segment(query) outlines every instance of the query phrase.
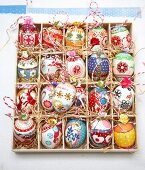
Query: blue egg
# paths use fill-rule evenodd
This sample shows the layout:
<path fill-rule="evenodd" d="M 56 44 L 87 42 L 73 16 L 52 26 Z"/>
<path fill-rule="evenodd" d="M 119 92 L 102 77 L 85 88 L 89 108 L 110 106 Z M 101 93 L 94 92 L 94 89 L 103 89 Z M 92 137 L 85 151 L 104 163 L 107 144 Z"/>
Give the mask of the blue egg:
<path fill-rule="evenodd" d="M 101 53 L 101 54 L 94 53 L 89 57 L 88 62 L 88 74 L 93 81 L 105 80 L 109 74 L 109 61 L 105 54 Z"/>
<path fill-rule="evenodd" d="M 82 121 L 78 119 L 73 119 L 69 121 L 66 126 L 65 131 L 65 141 L 66 145 L 70 148 L 79 148 L 84 142 L 85 141 L 87 132 L 85 123 Z"/>

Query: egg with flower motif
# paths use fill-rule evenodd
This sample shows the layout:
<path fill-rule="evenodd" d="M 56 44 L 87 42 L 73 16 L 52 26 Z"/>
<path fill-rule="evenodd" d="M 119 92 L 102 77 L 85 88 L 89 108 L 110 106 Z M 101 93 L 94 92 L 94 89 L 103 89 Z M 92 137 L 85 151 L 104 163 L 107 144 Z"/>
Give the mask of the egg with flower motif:
<path fill-rule="evenodd" d="M 133 75 L 134 71 L 134 65 L 135 65 L 133 57 L 129 53 L 123 52 L 116 54 L 113 60 L 113 72 L 115 76 L 118 79 L 116 80 L 120 80 L 125 77 L 131 77 Z"/>
<path fill-rule="evenodd" d="M 49 26 L 51 27 L 44 27 L 42 33 L 42 43 L 45 49 L 46 48 L 53 48 L 57 49 L 57 50 L 61 48 L 62 44 L 63 37 L 63 33 L 61 29 L 55 27 Z"/>
<path fill-rule="evenodd" d="M 73 104 L 76 97 L 76 90 L 74 86 L 69 83 L 59 83 L 56 87 L 54 91 L 53 100 L 53 104 L 54 108 L 57 112 L 62 113 L 68 111 Z"/>
<path fill-rule="evenodd" d="M 106 55 L 101 52 L 95 52 L 97 53 L 92 53 L 88 60 L 88 73 L 92 81 L 94 81 L 105 80 L 109 74 L 109 61 Z"/>
<path fill-rule="evenodd" d="M 114 47 L 118 49 L 120 49 L 124 51 L 128 51 L 131 47 L 132 43 L 132 38 L 129 31 L 128 30 L 125 26 L 121 25 L 118 25 L 114 26 L 111 30 L 111 42 Z"/>
<path fill-rule="evenodd" d="M 36 96 L 37 98 L 36 92 L 32 89 L 22 89 L 18 91 L 17 96 L 17 107 L 18 111 L 22 112 L 23 111 L 30 114 L 31 112 L 32 114 L 32 108 L 33 110 L 36 103 Z"/>
<path fill-rule="evenodd" d="M 62 123 L 61 121 L 57 122 L 57 120 L 53 118 L 49 118 L 47 123 L 44 124 L 41 129 L 41 141 L 43 146 L 48 149 L 54 149 L 58 147 L 61 143 L 62 139 Z"/>
<path fill-rule="evenodd" d="M 65 129 L 65 142 L 67 146 L 71 149 L 75 148 L 79 148 L 84 142 L 86 138 L 87 131 L 85 123 L 81 120 L 77 119 L 73 119 L 68 121 L 66 126 Z"/>
<path fill-rule="evenodd" d="M 114 92 L 113 98 L 113 102 L 114 106 L 117 110 L 123 111 L 124 109 L 124 111 L 129 110 L 132 106 L 134 99 L 134 89 L 133 91 L 132 87 L 126 87 L 118 86 L 114 89 L 113 93 Z"/>
<path fill-rule="evenodd" d="M 66 42 L 66 46 L 73 47 L 83 48 L 81 47 L 84 45 L 85 41 L 85 33 L 83 29 L 82 27 L 81 29 L 81 24 L 79 27 L 79 24 L 73 23 L 75 24 L 69 27 L 68 28 L 66 32 L 66 37 L 65 35 L 66 39 L 65 38 Z"/>
<path fill-rule="evenodd" d="M 42 58 L 41 63 L 41 71 L 44 77 L 49 80 L 51 81 L 51 80 L 55 81 L 56 79 L 56 82 L 59 76 L 59 70 L 61 62 L 60 56 L 58 55 L 47 55 L 47 56 Z"/>
<path fill-rule="evenodd" d="M 69 51 L 68 53 L 69 57 L 67 58 L 66 67 L 67 65 L 67 70 L 70 76 L 73 76 L 77 78 L 84 78 L 85 76 L 85 63 L 83 59 L 79 56 L 76 55 L 75 51 Z"/>
<path fill-rule="evenodd" d="M 41 103 L 42 107 L 48 111 L 52 111 L 53 109 L 52 96 L 53 98 L 54 92 L 54 87 L 52 85 L 48 85 L 42 89 L 41 94 Z"/>
<path fill-rule="evenodd" d="M 24 145 L 28 144 L 26 145 L 28 145 L 32 143 L 36 135 L 36 124 L 33 119 L 29 118 L 25 120 L 24 118 L 24 120 L 20 119 L 16 119 L 14 122 L 14 139 L 17 143 L 19 142 Z"/>
<path fill-rule="evenodd" d="M 20 24 L 20 29 L 18 38 L 18 42 L 21 43 L 19 44 L 27 47 L 30 47 L 38 45 L 39 41 L 39 32 L 38 28 L 34 25 L 31 17 L 24 17 L 24 22 L 21 26 Z"/>
<path fill-rule="evenodd" d="M 102 27 L 96 27 L 92 29 L 91 29 L 88 34 L 88 41 L 90 42 L 88 42 L 91 47 L 93 47 L 97 45 L 100 45 L 102 47 L 106 47 L 106 46 L 108 42 L 108 35 L 106 30 Z"/>
<path fill-rule="evenodd" d="M 37 61 L 33 58 L 29 59 L 26 59 L 28 60 L 22 59 L 18 60 L 18 71 L 17 69 L 18 73 L 18 79 L 19 77 L 21 81 L 32 81 L 36 79 L 38 75 L 38 65 Z"/>
<path fill-rule="evenodd" d="M 85 88 L 80 85 L 77 85 L 76 88 L 76 98 L 74 104 L 75 106 L 85 108 L 86 102 L 86 93 Z"/>
<path fill-rule="evenodd" d="M 112 136 L 112 126 L 110 122 L 110 121 L 103 119 L 105 120 L 101 120 L 95 119 L 91 121 L 90 124 L 90 141 L 92 145 L 98 148 L 101 148 L 109 146 L 111 144 Z"/>
<path fill-rule="evenodd" d="M 129 119 L 127 115 L 126 114 L 122 114 L 121 113 L 120 118 L 118 122 L 114 127 L 114 136 L 115 144 L 120 148 L 128 149 L 134 146 L 135 144 L 136 136 L 136 132 L 133 122 L 129 122 Z"/>
<path fill-rule="evenodd" d="M 96 87 L 92 89 L 89 94 L 89 109 L 94 112 L 100 113 L 101 112 L 109 109 L 110 105 L 110 95 L 107 89 L 105 88 Z"/>

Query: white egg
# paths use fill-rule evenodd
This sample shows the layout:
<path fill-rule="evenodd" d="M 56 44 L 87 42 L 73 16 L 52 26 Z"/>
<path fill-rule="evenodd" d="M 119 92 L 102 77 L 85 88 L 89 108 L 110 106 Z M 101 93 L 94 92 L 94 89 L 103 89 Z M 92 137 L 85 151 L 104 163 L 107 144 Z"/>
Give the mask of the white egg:
<path fill-rule="evenodd" d="M 74 86 L 69 83 L 59 83 L 55 89 L 55 92 L 53 98 L 53 104 L 54 108 L 56 111 L 61 113 L 64 112 L 68 111 L 72 105 L 75 99 L 76 95 L 76 90 Z"/>
<path fill-rule="evenodd" d="M 131 87 L 125 88 L 121 87 L 123 86 L 119 86 L 115 88 L 114 91 L 113 101 L 114 107 L 118 110 L 129 110 L 132 106 L 134 99 L 134 91 Z"/>

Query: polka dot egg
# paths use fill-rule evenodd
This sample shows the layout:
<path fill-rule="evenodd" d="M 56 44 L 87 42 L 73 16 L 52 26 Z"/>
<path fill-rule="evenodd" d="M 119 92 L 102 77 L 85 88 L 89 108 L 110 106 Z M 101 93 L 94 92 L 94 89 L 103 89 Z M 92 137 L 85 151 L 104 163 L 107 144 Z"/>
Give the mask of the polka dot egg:
<path fill-rule="evenodd" d="M 101 53 L 102 54 L 94 53 L 92 54 L 91 55 L 88 60 L 88 73 L 91 79 L 92 80 L 94 81 L 105 80 L 109 74 L 109 61 L 105 54 Z"/>
<path fill-rule="evenodd" d="M 78 119 L 73 119 L 69 121 L 68 122 L 65 129 L 65 141 L 66 145 L 70 148 L 79 148 L 84 142 L 86 138 L 86 126 L 84 122 Z"/>

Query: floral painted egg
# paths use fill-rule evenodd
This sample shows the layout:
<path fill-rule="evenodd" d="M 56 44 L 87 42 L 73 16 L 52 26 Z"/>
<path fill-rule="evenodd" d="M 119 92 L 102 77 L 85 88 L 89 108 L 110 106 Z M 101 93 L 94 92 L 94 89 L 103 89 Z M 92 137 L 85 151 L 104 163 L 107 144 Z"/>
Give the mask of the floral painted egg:
<path fill-rule="evenodd" d="M 47 109 L 47 111 L 52 111 L 53 109 L 52 96 L 53 98 L 54 92 L 54 87 L 52 85 L 48 85 L 42 89 L 41 94 L 41 104 L 44 109 Z"/>
<path fill-rule="evenodd" d="M 44 147 L 49 149 L 53 149 L 57 148 L 60 144 L 62 139 L 62 124 L 61 120 L 60 122 L 55 121 L 57 120 L 53 118 L 49 118 L 47 123 L 44 124 L 41 129 L 41 141 Z"/>
<path fill-rule="evenodd" d="M 114 106 L 117 110 L 121 110 L 121 111 L 125 110 L 129 110 L 132 106 L 134 99 L 134 90 L 130 87 L 126 88 L 121 86 L 117 86 L 114 90 L 113 92 L 114 92 L 113 98 L 113 102 Z"/>
<path fill-rule="evenodd" d="M 44 27 L 42 33 L 42 42 L 44 47 L 49 48 L 55 48 L 57 49 L 61 47 L 62 46 L 63 34 L 62 30 L 54 27 Z"/>
<path fill-rule="evenodd" d="M 84 89 L 81 85 L 77 85 L 79 86 L 76 86 L 76 98 L 74 104 L 75 106 L 85 108 L 86 102 L 86 94 L 85 87 Z"/>
<path fill-rule="evenodd" d="M 60 83 L 56 86 L 53 98 L 53 105 L 55 110 L 60 113 L 68 111 L 73 104 L 76 97 L 76 90 L 74 86 L 69 83 Z"/>
<path fill-rule="evenodd" d="M 18 62 L 18 71 L 17 69 L 18 73 L 18 78 L 19 76 L 20 80 L 24 80 L 28 81 L 35 80 L 37 78 L 38 74 L 38 65 L 37 61 L 33 58 L 29 58 L 31 59 L 20 59 Z"/>
<path fill-rule="evenodd" d="M 41 63 L 41 71 L 45 78 L 50 80 L 54 80 L 53 81 L 59 77 L 59 66 L 58 66 L 61 61 L 59 55 L 47 55 L 47 56 L 42 58 Z"/>
<path fill-rule="evenodd" d="M 99 113 L 109 109 L 110 103 L 110 95 L 107 89 L 105 88 L 96 87 L 92 89 L 89 94 L 89 108 L 91 111 Z"/>
<path fill-rule="evenodd" d="M 119 25 L 117 25 L 113 27 L 111 31 L 111 42 L 114 47 L 120 49 L 124 51 L 128 51 L 128 50 L 131 46 L 132 42 L 132 38 L 128 30 L 125 26 Z"/>
<path fill-rule="evenodd" d="M 89 57 L 88 62 L 88 73 L 92 81 L 94 81 L 105 80 L 109 74 L 109 61 L 106 55 L 101 52 L 102 53 L 91 53 L 93 54 Z"/>
<path fill-rule="evenodd" d="M 93 47 L 97 45 L 100 45 L 102 47 L 106 47 L 106 46 L 108 42 L 108 38 L 107 31 L 102 27 L 97 27 L 93 28 L 93 29 L 89 31 L 88 36 L 88 42 L 91 47 Z"/>
<path fill-rule="evenodd" d="M 126 149 L 133 147 L 133 146 L 135 143 L 136 135 L 136 131 L 134 126 L 132 122 L 129 122 L 128 116 L 124 114 L 121 114 L 120 117 L 119 122 L 115 125 L 114 130 L 114 137 L 115 143 L 118 147 Z"/>
<path fill-rule="evenodd" d="M 22 89 L 18 91 L 17 96 L 17 107 L 18 111 L 21 111 L 19 112 L 23 111 L 30 114 L 32 112 L 32 108 L 34 108 L 34 106 L 36 103 L 36 96 L 37 98 L 36 92 L 32 89 Z"/>
<path fill-rule="evenodd" d="M 115 76 L 118 80 L 120 80 L 125 77 L 131 77 L 133 75 L 134 71 L 134 60 L 132 56 L 129 53 L 123 52 L 116 54 L 114 59 L 113 60 L 113 72 Z"/>
<path fill-rule="evenodd" d="M 73 76 L 77 78 L 81 78 L 85 77 L 85 63 L 84 61 L 81 57 L 76 55 L 75 51 L 71 51 L 68 53 L 69 57 L 67 58 L 66 67 L 67 65 L 67 70 L 71 77 L 72 76 Z"/>
<path fill-rule="evenodd" d="M 14 138 L 16 142 L 19 141 L 17 142 L 21 142 L 21 144 L 27 144 L 27 145 L 32 143 L 35 137 L 36 133 L 36 124 L 33 119 L 29 118 L 25 120 L 20 119 L 16 119 L 14 122 Z"/>
<path fill-rule="evenodd" d="M 78 119 L 73 119 L 69 121 L 68 122 L 65 128 L 65 142 L 67 146 L 71 149 L 75 148 L 79 148 L 84 142 L 85 141 L 87 132 L 85 123 L 82 121 Z"/>
<path fill-rule="evenodd" d="M 102 120 L 94 119 L 95 120 L 91 121 L 90 126 L 90 140 L 92 145 L 98 148 L 101 148 L 109 146 L 111 144 L 112 136 L 112 126 L 110 122 L 111 121 L 106 120 Z"/>
<path fill-rule="evenodd" d="M 19 44 L 27 47 L 32 46 L 30 47 L 38 45 L 39 41 L 39 33 L 38 29 L 33 23 L 32 19 L 29 17 L 25 17 L 24 22 L 20 28 L 19 36 L 18 37 L 18 42 L 21 43 Z"/>
<path fill-rule="evenodd" d="M 82 30 L 81 26 L 75 25 L 75 24 L 71 26 L 67 29 L 66 33 L 66 37 L 65 35 L 66 39 L 66 46 L 73 47 L 77 47 L 82 48 L 83 44 L 84 46 L 85 40 L 85 33 L 83 29 Z"/>

